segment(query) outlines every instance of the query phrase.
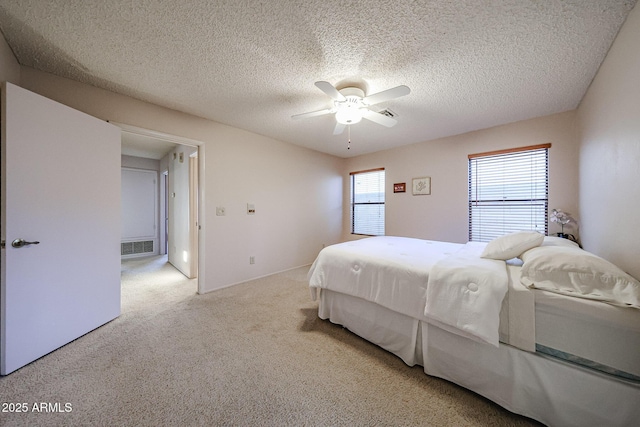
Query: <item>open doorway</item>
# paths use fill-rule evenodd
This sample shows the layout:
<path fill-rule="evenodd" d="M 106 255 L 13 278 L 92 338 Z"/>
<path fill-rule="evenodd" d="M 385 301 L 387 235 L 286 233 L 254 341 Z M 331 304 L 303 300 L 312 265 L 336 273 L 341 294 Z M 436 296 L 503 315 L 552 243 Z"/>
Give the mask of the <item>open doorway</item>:
<path fill-rule="evenodd" d="M 203 173 L 204 147 L 201 142 L 126 125 L 114 123 L 122 129 L 122 144 L 123 164 L 131 168 L 131 164 L 137 165 L 142 169 L 154 169 L 156 177 L 157 210 L 154 219 L 157 223 L 154 238 L 158 240 L 153 252 L 147 256 L 165 256 L 167 261 L 188 278 L 197 278 L 197 286 L 199 294 L 203 286 L 203 263 L 198 261 L 203 257 L 203 240 L 199 232 L 201 228 L 199 219 L 204 215 L 204 206 L 200 202 L 203 192 L 202 178 Z M 133 235 L 123 236 L 123 240 L 134 240 L 140 236 Z M 126 190 L 123 186 L 123 195 Z"/>

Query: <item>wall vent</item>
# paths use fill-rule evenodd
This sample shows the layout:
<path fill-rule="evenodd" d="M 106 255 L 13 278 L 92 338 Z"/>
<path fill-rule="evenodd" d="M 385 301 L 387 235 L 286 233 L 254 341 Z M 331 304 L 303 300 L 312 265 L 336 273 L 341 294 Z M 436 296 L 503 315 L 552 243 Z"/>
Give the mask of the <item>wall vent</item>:
<path fill-rule="evenodd" d="M 391 118 L 397 118 L 398 116 L 396 113 L 388 109 L 383 109 L 385 110 L 379 111 L 379 114 L 381 114 Z"/>
<path fill-rule="evenodd" d="M 122 256 L 139 254 L 154 253 L 153 240 L 147 240 L 149 241 L 125 242 L 121 243 L 121 254 Z"/>

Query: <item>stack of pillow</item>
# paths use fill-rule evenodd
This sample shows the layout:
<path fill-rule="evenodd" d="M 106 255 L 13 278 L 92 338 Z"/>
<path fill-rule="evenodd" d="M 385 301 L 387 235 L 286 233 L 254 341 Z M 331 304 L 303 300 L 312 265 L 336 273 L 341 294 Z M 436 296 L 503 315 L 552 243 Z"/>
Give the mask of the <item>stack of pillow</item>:
<path fill-rule="evenodd" d="M 640 308 L 640 282 L 606 260 L 582 249 L 574 242 L 558 237 L 545 236 L 537 232 L 524 231 L 509 234 L 496 238 L 487 244 L 481 256 L 488 259 L 505 260 L 520 258 L 523 262 L 521 273 L 521 282 L 525 286 L 571 296 L 603 301 L 611 304 L 637 308 Z"/>

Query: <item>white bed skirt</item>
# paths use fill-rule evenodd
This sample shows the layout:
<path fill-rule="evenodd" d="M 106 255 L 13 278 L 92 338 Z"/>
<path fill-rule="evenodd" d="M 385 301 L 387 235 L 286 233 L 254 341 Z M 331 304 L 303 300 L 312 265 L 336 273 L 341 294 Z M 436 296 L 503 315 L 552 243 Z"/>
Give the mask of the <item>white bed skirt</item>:
<path fill-rule="evenodd" d="M 419 365 L 423 366 L 421 322 L 411 317 L 403 315 L 378 305 L 359 298 L 322 289 L 320 293 L 319 306 L 319 317 L 344 326 L 352 332 L 398 356 L 409 366 Z"/>
<path fill-rule="evenodd" d="M 452 334 L 439 328 L 358 298 L 322 289 L 319 301 L 319 317 L 341 325 L 365 339 L 397 355 L 409 366 L 422 365 L 426 374 L 446 379 L 475 392 L 493 401 L 511 411 L 537 420 L 551 426 L 626 426 L 634 424 L 640 417 L 640 385 L 622 380 L 543 355 L 523 351 L 502 343 L 498 348 Z"/>

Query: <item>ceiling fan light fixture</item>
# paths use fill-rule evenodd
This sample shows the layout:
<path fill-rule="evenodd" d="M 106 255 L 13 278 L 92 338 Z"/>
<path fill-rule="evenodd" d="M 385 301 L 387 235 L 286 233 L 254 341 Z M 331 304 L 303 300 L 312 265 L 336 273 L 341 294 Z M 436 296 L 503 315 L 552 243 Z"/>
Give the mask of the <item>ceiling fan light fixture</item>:
<path fill-rule="evenodd" d="M 335 114 L 335 118 L 337 123 L 334 130 L 334 135 L 341 134 L 345 126 L 347 126 L 358 123 L 364 118 L 375 123 L 388 127 L 394 126 L 397 122 L 393 113 L 381 113 L 369 109 L 370 106 L 407 95 L 411 92 L 407 86 L 402 85 L 366 96 L 364 92 L 361 88 L 352 86 L 345 87 L 339 90 L 333 85 L 326 81 L 319 81 L 314 84 L 328 96 L 333 99 L 333 108 L 309 112 L 292 116 L 293 119 L 297 119 L 328 114 Z"/>
<path fill-rule="evenodd" d="M 347 125 L 356 124 L 362 120 L 363 114 L 359 107 L 355 105 L 345 104 L 339 105 L 335 115 L 336 121 L 341 124 Z"/>

